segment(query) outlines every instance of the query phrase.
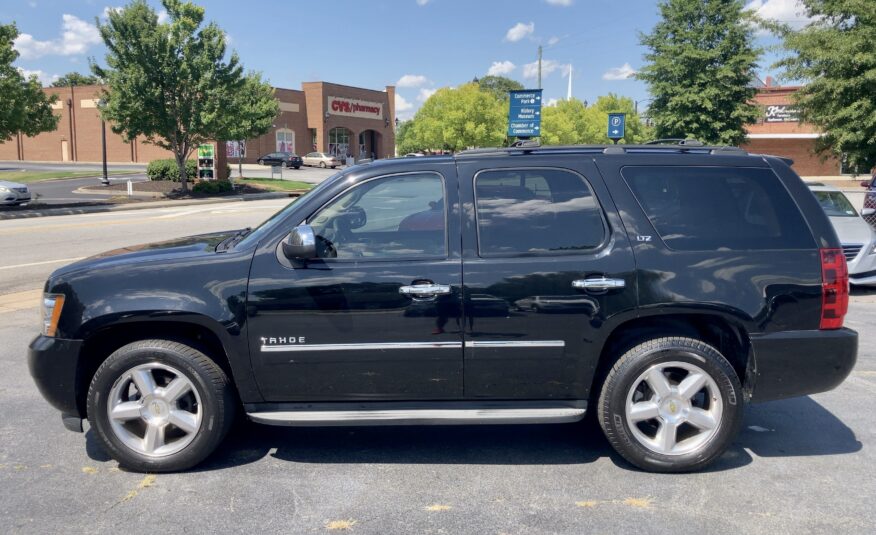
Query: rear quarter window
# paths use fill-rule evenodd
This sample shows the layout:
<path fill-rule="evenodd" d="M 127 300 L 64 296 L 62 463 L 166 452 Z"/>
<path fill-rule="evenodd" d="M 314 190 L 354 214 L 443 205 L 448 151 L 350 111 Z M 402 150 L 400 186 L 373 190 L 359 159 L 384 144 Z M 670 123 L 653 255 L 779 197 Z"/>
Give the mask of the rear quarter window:
<path fill-rule="evenodd" d="M 679 167 L 669 166 L 651 167 L 623 167 L 621 174 L 662 240 L 671 249 L 686 251 L 719 250 L 773 250 L 814 248 L 815 244 L 808 227 L 798 208 L 776 175 L 770 169 L 722 167 Z"/>

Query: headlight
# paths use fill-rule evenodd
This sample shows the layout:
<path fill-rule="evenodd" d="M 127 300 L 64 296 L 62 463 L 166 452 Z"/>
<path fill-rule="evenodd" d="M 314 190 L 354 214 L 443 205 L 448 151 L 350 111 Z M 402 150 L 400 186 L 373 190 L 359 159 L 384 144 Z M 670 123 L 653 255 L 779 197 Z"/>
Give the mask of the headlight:
<path fill-rule="evenodd" d="M 3 193 L 11 191 L 8 188 L 1 186 L 0 187 L 0 193 Z"/>
<path fill-rule="evenodd" d="M 872 255 L 876 254 L 876 242 L 874 242 L 873 246 L 870 251 L 869 254 Z"/>
<path fill-rule="evenodd" d="M 58 324 L 65 299 L 65 296 L 60 294 L 52 294 L 44 293 L 41 304 L 42 328 L 42 334 L 50 337 L 54 337 L 57 331 Z"/>

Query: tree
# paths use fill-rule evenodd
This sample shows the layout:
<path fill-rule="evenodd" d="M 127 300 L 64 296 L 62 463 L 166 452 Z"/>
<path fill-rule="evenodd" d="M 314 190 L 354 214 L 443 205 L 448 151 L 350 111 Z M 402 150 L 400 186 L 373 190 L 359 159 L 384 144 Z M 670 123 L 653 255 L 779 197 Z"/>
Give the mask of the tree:
<path fill-rule="evenodd" d="M 399 123 L 396 134 L 396 141 L 397 151 L 399 155 L 403 155 L 423 149 L 423 147 L 418 146 L 412 134 L 412 130 L 413 120 L 407 120 Z"/>
<path fill-rule="evenodd" d="M 507 124 L 507 110 L 500 100 L 488 92 L 481 90 L 476 83 L 468 83 L 455 88 L 441 88 L 427 100 L 416 114 L 410 127 L 410 143 L 420 149 L 440 149 L 456 151 L 471 147 L 498 146 L 504 141 Z"/>
<path fill-rule="evenodd" d="M 499 100 L 507 102 L 509 98 L 509 91 L 516 90 L 522 90 L 526 88 L 520 83 L 514 80 L 505 77 L 493 75 L 488 75 L 476 80 L 480 89 L 491 94 Z"/>
<path fill-rule="evenodd" d="M 58 87 L 81 86 L 92 85 L 96 85 L 100 83 L 100 79 L 98 77 L 91 75 L 86 75 L 76 72 L 69 72 L 52 82 L 51 87 Z"/>
<path fill-rule="evenodd" d="M 268 84 L 263 81 L 258 73 L 248 73 L 245 79 L 243 89 L 237 93 L 233 107 L 235 113 L 226 115 L 228 123 L 223 130 L 227 133 L 225 139 L 241 141 L 245 145 L 247 140 L 260 136 L 268 132 L 279 112 L 279 103 L 273 95 L 275 90 Z M 239 176 L 242 176 L 242 160 L 238 156 Z"/>
<path fill-rule="evenodd" d="M 869 170 L 876 166 L 876 72 L 876 12 L 872 0 L 803 0 L 806 14 L 815 21 L 799 31 L 783 30 L 785 47 L 791 54 L 776 64 L 785 68 L 784 78 L 806 82 L 794 97 L 801 119 L 816 125 L 824 135 L 816 141 L 816 150 L 825 156 L 831 152 L 839 156 L 844 155 L 852 166 Z"/>
<path fill-rule="evenodd" d="M 143 0 L 135 0 L 123 9 L 109 11 L 107 23 L 99 25 L 99 31 L 108 50 L 105 67 L 92 64 L 92 71 L 107 83 L 108 89 L 103 94 L 104 104 L 101 108 L 102 117 L 112 124 L 113 131 L 130 140 L 143 135 L 146 141 L 173 152 L 179 170 L 182 191 L 187 191 L 185 162 L 199 144 L 213 140 L 229 139 L 230 125 L 246 119 L 237 108 L 243 98 L 242 92 L 253 90 L 253 85 L 248 83 L 236 53 L 232 52 L 227 58 L 225 34 L 215 23 L 203 25 L 204 9 L 184 0 L 161 0 L 168 15 L 168 23 L 159 23 L 157 13 Z M 254 99 L 274 98 L 260 88 Z"/>
<path fill-rule="evenodd" d="M 694 138 L 710 144 L 738 144 L 745 139 L 745 125 L 755 122 L 759 111 L 751 102 L 756 92 L 752 84 L 761 50 L 753 45 L 755 26 L 754 16 L 743 10 L 743 0 L 665 0 L 659 5 L 662 18 L 649 35 L 640 35 L 641 42 L 649 51 L 644 55 L 647 63 L 636 76 L 647 83 L 654 98 L 650 110 L 658 138 Z"/>
<path fill-rule="evenodd" d="M 0 141 L 9 141 L 18 131 L 28 136 L 34 136 L 42 132 L 54 130 L 57 126 L 59 118 L 53 114 L 51 106 L 57 99 L 55 95 L 49 96 L 44 93 L 36 76 L 32 75 L 26 79 L 13 63 L 20 55 L 13 49 L 13 41 L 19 35 L 15 24 L 0 25 Z"/>
<path fill-rule="evenodd" d="M 611 94 L 601 96 L 589 107 L 577 99 L 559 100 L 555 106 L 547 106 L 542 109 L 542 124 L 541 135 L 542 143 L 546 145 L 569 144 L 603 144 L 611 142 L 607 137 L 608 113 L 623 113 L 627 115 L 624 142 L 629 143 L 642 143 L 653 138 L 651 130 L 643 124 L 634 110 L 634 102 L 629 98 Z"/>

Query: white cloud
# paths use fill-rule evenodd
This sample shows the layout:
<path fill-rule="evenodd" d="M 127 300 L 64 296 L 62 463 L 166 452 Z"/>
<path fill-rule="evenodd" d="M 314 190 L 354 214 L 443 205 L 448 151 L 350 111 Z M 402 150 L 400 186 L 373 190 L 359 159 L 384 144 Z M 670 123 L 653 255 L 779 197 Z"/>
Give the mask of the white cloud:
<path fill-rule="evenodd" d="M 514 71 L 516 67 L 515 64 L 510 61 L 504 60 L 506 61 L 497 61 L 493 62 L 487 72 L 487 75 L 500 76 L 507 75 Z"/>
<path fill-rule="evenodd" d="M 101 42 L 100 34 L 94 25 L 86 22 L 73 15 L 65 14 L 62 17 L 62 33 L 60 37 L 55 39 L 44 41 L 37 40 L 30 34 L 22 33 L 14 41 L 14 46 L 24 59 L 38 58 L 47 55 L 76 55 L 85 53 L 90 46 Z"/>
<path fill-rule="evenodd" d="M 633 76 L 636 72 L 630 65 L 629 63 L 625 63 L 620 67 L 609 68 L 602 76 L 602 80 L 624 80 Z"/>
<path fill-rule="evenodd" d="M 552 107 L 557 105 L 559 101 L 557 98 L 550 98 L 545 102 L 544 106 L 548 107 Z"/>
<path fill-rule="evenodd" d="M 406 120 L 410 119 L 413 115 L 413 111 L 414 105 L 399 94 L 397 92 L 395 95 L 395 112 L 397 117 L 401 120 Z"/>
<path fill-rule="evenodd" d="M 108 19 L 111 12 L 116 12 L 120 11 L 125 8 L 118 6 L 106 6 L 103 10 L 101 17 L 103 19 Z"/>
<path fill-rule="evenodd" d="M 560 41 L 560 37 L 555 36 L 551 36 L 548 40 L 547 42 L 548 46 L 552 46 L 556 44 Z"/>
<path fill-rule="evenodd" d="M 804 6 L 802 0 L 751 0 L 745 7 L 746 10 L 754 11 L 760 18 L 777 21 L 787 24 L 794 29 L 799 29 L 805 26 L 814 20 L 808 17 Z M 763 31 L 759 33 L 769 33 Z"/>
<path fill-rule="evenodd" d="M 416 0 L 417 5 L 422 6 L 424 6 L 428 4 L 430 0 Z"/>
<path fill-rule="evenodd" d="M 567 64 L 563 64 L 555 60 L 542 60 L 542 76 L 546 77 L 558 69 L 562 69 L 562 72 L 567 72 L 568 68 Z M 538 62 L 534 62 L 523 65 L 522 72 L 523 77 L 527 79 L 534 79 L 538 77 Z"/>
<path fill-rule="evenodd" d="M 573 0 L 545 0 L 545 2 L 551 5 L 557 6 L 568 7 L 572 5 L 573 4 Z"/>
<path fill-rule="evenodd" d="M 421 88 L 417 97 L 417 101 L 424 102 L 430 97 L 437 92 L 437 89 L 425 88 Z"/>
<path fill-rule="evenodd" d="M 405 74 L 396 82 L 396 87 L 419 87 L 430 83 L 429 79 L 423 75 Z"/>
<path fill-rule="evenodd" d="M 516 42 L 530 35 L 534 32 L 534 21 L 527 24 L 519 22 L 507 31 L 506 34 L 505 39 L 510 42 Z"/>
<path fill-rule="evenodd" d="M 168 22 L 169 20 L 169 15 L 167 11 L 165 10 L 160 10 L 157 15 L 157 19 L 158 23 L 163 24 Z"/>
<path fill-rule="evenodd" d="M 59 77 L 57 74 L 49 76 L 45 71 L 39 70 L 31 70 L 20 68 L 17 70 L 26 78 L 30 78 L 31 76 L 35 76 L 39 79 L 40 83 L 43 87 L 50 85 L 53 81 L 58 79 Z"/>

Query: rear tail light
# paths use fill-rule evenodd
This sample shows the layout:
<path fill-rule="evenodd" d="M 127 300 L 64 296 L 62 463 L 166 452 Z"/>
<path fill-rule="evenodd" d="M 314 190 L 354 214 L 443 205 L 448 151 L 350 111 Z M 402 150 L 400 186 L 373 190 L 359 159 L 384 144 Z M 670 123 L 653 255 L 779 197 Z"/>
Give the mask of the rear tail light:
<path fill-rule="evenodd" d="M 837 329 L 842 328 L 844 319 L 848 309 L 849 297 L 849 277 L 847 264 L 842 249 L 821 249 L 822 289 L 822 300 L 820 329 Z"/>

